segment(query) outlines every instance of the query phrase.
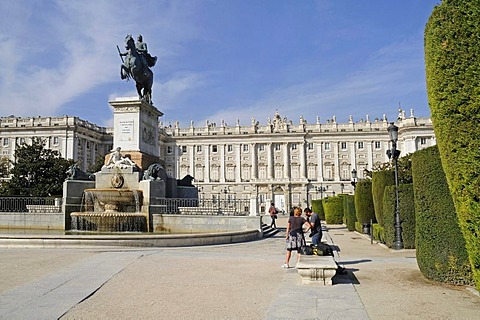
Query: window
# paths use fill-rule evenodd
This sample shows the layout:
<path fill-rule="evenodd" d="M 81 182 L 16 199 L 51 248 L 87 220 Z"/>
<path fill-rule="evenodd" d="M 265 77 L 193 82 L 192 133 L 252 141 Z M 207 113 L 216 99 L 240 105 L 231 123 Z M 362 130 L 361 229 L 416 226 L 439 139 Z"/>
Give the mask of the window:
<path fill-rule="evenodd" d="M 358 149 L 364 149 L 364 142 L 358 142 Z"/>
<path fill-rule="evenodd" d="M 202 146 L 201 145 L 197 145 L 196 148 L 197 153 L 201 153 L 202 151 Z"/>
<path fill-rule="evenodd" d="M 425 145 L 426 143 L 426 138 L 420 138 L 420 143 L 421 145 Z"/>
<path fill-rule="evenodd" d="M 243 150 L 244 152 L 248 152 L 249 150 L 249 145 L 247 144 L 243 144 Z"/>
<path fill-rule="evenodd" d="M 218 146 L 216 145 L 212 145 L 212 152 L 216 153 L 217 151 L 218 153 Z"/>
<path fill-rule="evenodd" d="M 3 146 L 8 146 L 9 144 L 9 138 L 3 138 Z"/>
<path fill-rule="evenodd" d="M 375 141 L 375 149 L 380 149 L 381 147 L 381 142 L 379 141 Z"/>
<path fill-rule="evenodd" d="M 53 137 L 53 143 L 54 145 L 58 145 L 59 143 L 59 137 Z"/>
<path fill-rule="evenodd" d="M 261 151 L 265 151 L 265 144 L 259 144 L 258 146 L 258 150 Z"/>
<path fill-rule="evenodd" d="M 308 143 L 307 146 L 308 151 L 309 150 L 313 150 L 314 148 L 314 147 L 313 143 Z"/>
<path fill-rule="evenodd" d="M 341 149 L 343 150 L 347 150 L 347 143 L 345 142 L 341 142 Z"/>
<path fill-rule="evenodd" d="M 330 151 L 331 147 L 330 148 L 330 143 L 329 142 L 325 142 L 324 145 L 325 152 L 326 151 Z"/>
<path fill-rule="evenodd" d="M 233 145 L 227 145 L 227 152 L 233 152 Z"/>
<path fill-rule="evenodd" d="M 172 146 L 167 146 L 167 154 L 172 154 L 173 150 Z"/>
<path fill-rule="evenodd" d="M 19 144 L 22 145 L 26 144 L 25 143 L 25 138 L 20 138 L 19 140 Z"/>
<path fill-rule="evenodd" d="M 292 143 L 291 146 L 292 151 L 293 150 L 297 150 L 297 143 Z"/>
<path fill-rule="evenodd" d="M 181 149 L 182 153 L 187 153 L 187 146 L 182 146 Z"/>
<path fill-rule="evenodd" d="M 276 151 L 280 151 L 281 147 L 279 143 L 275 143 L 274 146 L 274 150 Z"/>

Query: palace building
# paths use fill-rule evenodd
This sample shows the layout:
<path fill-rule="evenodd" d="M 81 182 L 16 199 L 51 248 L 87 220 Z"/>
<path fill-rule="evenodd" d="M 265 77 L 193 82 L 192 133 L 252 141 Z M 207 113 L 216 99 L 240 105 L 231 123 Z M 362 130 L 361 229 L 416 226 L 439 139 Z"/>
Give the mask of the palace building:
<path fill-rule="evenodd" d="M 75 160 L 79 168 L 84 171 L 88 171 L 94 164 L 98 157 L 104 157 L 112 148 L 112 130 L 104 127 L 100 127 L 87 121 L 72 116 L 54 117 L 29 117 L 25 118 L 12 116 L 7 117 L 0 117 L 0 156 L 5 157 L 14 162 L 14 157 L 16 146 L 31 142 L 33 137 L 41 138 L 46 143 L 45 147 L 49 149 L 58 151 L 63 158 Z"/>
<path fill-rule="evenodd" d="M 197 126 L 192 122 L 189 127 L 180 127 L 178 122 L 171 126 L 164 126 L 160 121 L 159 130 L 160 161 L 171 178 L 181 179 L 187 175 L 194 177 L 193 184 L 199 189 L 199 198 L 214 201 L 218 200 L 253 199 L 257 205 L 258 212 L 266 212 L 272 201 L 278 209 L 288 211 L 291 206 L 309 206 L 312 200 L 343 193 L 353 194 L 352 169 L 357 170 L 359 180 L 364 177 L 364 169 L 369 170 L 389 160 L 386 152 L 391 147 L 387 130 L 389 123 L 385 116 L 371 120 L 367 115 L 365 119 L 354 121 L 351 116 L 347 123 L 338 123 L 335 117 L 321 123 L 319 117 L 314 124 L 308 124 L 302 116 L 297 123 L 276 113 L 263 124 L 253 118 L 250 125 L 243 126 L 238 122 L 231 127 L 222 121 L 219 125 L 207 121 L 203 126 Z M 23 118 L 11 116 L 0 118 L 0 155 L 13 161 L 16 146 L 29 142 L 32 137 L 39 137 L 45 140 L 47 148 L 59 151 L 62 157 L 75 160 L 81 170 L 88 171 L 98 159 L 109 153 L 113 147 L 113 129 L 99 126 L 72 116 Z M 409 116 L 401 110 L 395 123 L 399 128 L 398 148 L 402 156 L 436 144 L 432 123 L 429 118 L 416 118 L 411 110 Z"/>
<path fill-rule="evenodd" d="M 364 178 L 364 169 L 371 170 L 375 166 L 389 161 L 386 151 L 391 147 L 387 130 L 389 123 L 386 118 L 370 120 L 368 115 L 365 120 L 354 122 L 351 116 L 347 123 L 338 123 L 334 117 L 321 124 L 318 116 L 315 124 L 308 124 L 301 116 L 297 124 L 283 117 L 277 112 L 264 126 L 253 118 L 249 126 L 241 126 L 238 120 L 235 126 L 228 126 L 223 122 L 219 125 L 208 122 L 203 126 L 196 127 L 193 122 L 186 128 L 180 128 L 178 124 L 164 128 L 164 140 L 161 144 L 161 153 L 167 173 L 173 177 L 194 176 L 194 185 L 199 188 L 199 196 L 211 200 L 249 199 L 254 198 L 258 206 L 258 212 L 265 212 L 272 201 L 278 209 L 287 211 L 292 206 L 304 207 L 311 204 L 311 200 L 343 193 L 353 194 L 352 169 L 357 170 L 359 179 Z M 397 147 L 403 155 L 436 144 L 432 123 L 429 118 L 416 118 L 411 109 L 409 118 L 402 110 L 395 124 L 399 127 L 399 139 Z"/>

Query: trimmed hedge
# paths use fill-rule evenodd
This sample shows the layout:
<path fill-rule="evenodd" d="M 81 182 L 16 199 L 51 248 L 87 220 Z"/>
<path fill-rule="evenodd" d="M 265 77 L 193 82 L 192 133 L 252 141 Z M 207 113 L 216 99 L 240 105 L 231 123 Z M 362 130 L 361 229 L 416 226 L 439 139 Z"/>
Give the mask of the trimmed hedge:
<path fill-rule="evenodd" d="M 375 220 L 373 200 L 372 193 L 372 184 L 370 180 L 360 180 L 356 185 L 354 198 L 356 214 L 357 221 L 363 224 L 370 224 L 370 220 Z"/>
<path fill-rule="evenodd" d="M 325 213 L 323 207 L 321 198 L 317 200 L 312 200 L 312 208 L 313 212 L 317 213 L 320 219 L 321 220 L 325 220 Z"/>
<path fill-rule="evenodd" d="M 355 209 L 354 196 L 352 195 L 347 195 L 343 197 L 343 204 L 344 218 L 344 222 L 346 226 L 348 231 L 355 231 L 355 227 L 356 217 Z"/>
<path fill-rule="evenodd" d="M 343 197 L 337 196 L 333 197 L 329 197 L 324 199 L 325 220 L 327 224 L 342 224 L 343 222 Z"/>
<path fill-rule="evenodd" d="M 417 152 L 412 157 L 416 216 L 416 253 L 418 266 L 424 276 L 433 280 L 454 284 L 462 284 L 473 285 L 471 268 L 465 246 L 465 240 L 460 229 L 452 198 L 450 194 L 441 163 L 437 145 Z"/>
<path fill-rule="evenodd" d="M 415 248 L 415 212 L 414 203 L 413 184 L 402 184 L 398 186 L 399 200 L 399 209 L 402 231 L 402 236 L 405 249 L 411 249 Z M 396 201 L 395 186 L 386 186 L 383 201 L 384 206 L 383 209 L 385 214 L 384 217 L 384 230 L 385 242 L 388 247 L 392 247 L 395 240 L 395 205 Z"/>
<path fill-rule="evenodd" d="M 468 255 L 477 289 L 480 290 L 480 242 L 478 238 L 480 234 L 480 129 L 480 48 L 478 36 L 480 32 L 480 8 L 479 1 L 444 0 L 441 4 L 435 7 L 425 28 L 425 53 L 428 100 L 442 164 L 457 213 L 460 227 L 465 238 Z"/>
<path fill-rule="evenodd" d="M 372 177 L 372 193 L 375 215 L 376 219 L 379 225 L 379 226 L 383 227 L 383 199 L 384 191 L 386 186 L 395 184 L 395 178 L 394 171 L 390 170 L 384 170 L 373 172 Z"/>

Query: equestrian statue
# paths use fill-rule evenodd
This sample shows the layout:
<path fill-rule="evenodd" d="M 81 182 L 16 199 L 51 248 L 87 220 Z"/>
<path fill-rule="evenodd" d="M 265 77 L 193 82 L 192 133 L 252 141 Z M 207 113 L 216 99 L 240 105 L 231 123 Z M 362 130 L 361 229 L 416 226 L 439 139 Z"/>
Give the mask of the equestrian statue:
<path fill-rule="evenodd" d="M 121 53 L 118 45 L 117 48 L 123 63 L 121 67 L 121 79 L 125 80 L 133 79 L 136 83 L 136 87 L 139 98 L 140 99 L 152 104 L 152 97 L 153 73 L 150 68 L 156 64 L 157 57 L 153 57 L 148 53 L 147 44 L 143 40 L 141 35 L 138 36 L 136 44 L 131 35 L 127 35 L 125 39 L 125 44 L 126 52 Z"/>

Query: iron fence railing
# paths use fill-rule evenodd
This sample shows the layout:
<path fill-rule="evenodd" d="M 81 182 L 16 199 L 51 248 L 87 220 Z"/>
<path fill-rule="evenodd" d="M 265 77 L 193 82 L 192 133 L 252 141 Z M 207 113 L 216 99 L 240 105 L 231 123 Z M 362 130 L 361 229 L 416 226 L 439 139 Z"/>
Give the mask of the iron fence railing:
<path fill-rule="evenodd" d="M 0 212 L 61 212 L 61 198 L 30 197 L 0 197 Z"/>
<path fill-rule="evenodd" d="M 249 215 L 250 209 L 250 204 L 249 200 L 241 199 L 220 200 L 216 199 L 215 200 L 209 199 L 193 199 L 171 198 L 164 198 L 159 201 L 160 212 L 164 214 L 206 215 L 227 215 L 244 216 Z"/>
<path fill-rule="evenodd" d="M 250 212 L 250 203 L 248 199 L 227 199 L 223 200 L 215 199 L 174 198 L 159 198 L 157 202 L 158 212 L 165 214 L 203 215 L 220 215 L 247 216 Z M 52 213 L 61 212 L 62 198 L 26 197 L 0 197 L 0 212 L 43 212 Z"/>

